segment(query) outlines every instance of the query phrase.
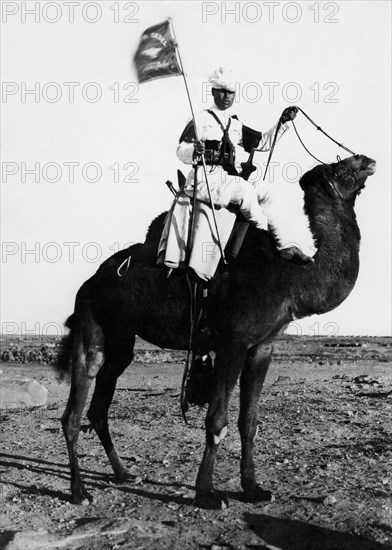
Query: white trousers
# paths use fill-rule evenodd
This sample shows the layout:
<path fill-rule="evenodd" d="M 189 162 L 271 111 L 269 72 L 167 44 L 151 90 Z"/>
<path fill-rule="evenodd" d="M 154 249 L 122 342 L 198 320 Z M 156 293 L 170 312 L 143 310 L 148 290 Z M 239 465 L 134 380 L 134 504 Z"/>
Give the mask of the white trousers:
<path fill-rule="evenodd" d="M 214 167 L 213 171 L 209 172 L 210 167 L 207 165 L 207 175 L 212 201 L 215 206 L 226 207 L 231 203 L 239 206 L 241 212 L 247 220 L 261 229 L 268 229 L 268 219 L 263 206 L 268 200 L 268 192 L 259 185 L 255 185 L 237 176 L 230 176 L 220 167 Z M 197 167 L 197 199 L 210 202 L 210 200 L 204 173 L 203 166 Z M 185 191 L 188 196 L 193 196 L 194 192 L 195 169 L 192 169 L 188 176 L 185 187 Z"/>

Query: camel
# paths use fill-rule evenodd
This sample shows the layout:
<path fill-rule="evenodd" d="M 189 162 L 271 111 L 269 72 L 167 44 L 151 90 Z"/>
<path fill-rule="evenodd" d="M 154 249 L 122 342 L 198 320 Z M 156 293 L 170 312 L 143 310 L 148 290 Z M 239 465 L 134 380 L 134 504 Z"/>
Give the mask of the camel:
<path fill-rule="evenodd" d="M 375 172 L 375 161 L 362 155 L 355 155 L 335 163 L 318 165 L 303 175 L 299 182 L 304 194 L 304 208 L 317 248 L 313 263 L 303 265 L 283 258 L 277 249 L 277 239 L 273 230 L 265 231 L 250 227 L 236 260 L 227 266 L 219 266 L 209 290 L 208 314 L 211 331 L 211 349 L 214 355 L 213 380 L 205 422 L 206 438 L 204 454 L 196 478 L 196 506 L 210 509 L 226 508 L 227 498 L 215 491 L 213 483 L 214 464 L 219 445 L 227 433 L 229 401 L 238 379 L 240 384 L 240 409 L 238 423 L 242 449 L 240 469 L 243 500 L 250 502 L 273 499 L 271 492 L 259 486 L 256 480 L 253 451 L 258 421 L 258 401 L 272 356 L 274 339 L 295 319 L 330 311 L 340 305 L 352 290 L 358 276 L 360 234 L 354 210 L 355 201 L 369 175 Z M 108 412 L 115 389 L 117 379 L 132 362 L 135 335 L 162 348 L 186 350 L 189 342 L 190 316 L 189 287 L 185 276 L 177 270 L 169 276 L 166 270 L 156 265 L 156 252 L 165 214 L 160 214 L 149 227 L 145 242 L 117 253 L 103 263 L 94 276 L 85 282 L 77 293 L 74 313 L 67 324 L 71 327 L 68 350 L 64 348 L 62 369 L 71 368 L 71 385 L 69 399 L 62 417 L 62 424 L 69 454 L 72 502 L 78 503 L 91 498 L 82 481 L 78 463 L 77 446 L 81 417 L 91 383 L 96 378 L 95 389 L 87 415 L 105 450 L 117 480 L 124 481 L 129 476 L 115 449 L 108 429 Z M 119 277 L 117 269 L 129 257 L 127 269 Z"/>

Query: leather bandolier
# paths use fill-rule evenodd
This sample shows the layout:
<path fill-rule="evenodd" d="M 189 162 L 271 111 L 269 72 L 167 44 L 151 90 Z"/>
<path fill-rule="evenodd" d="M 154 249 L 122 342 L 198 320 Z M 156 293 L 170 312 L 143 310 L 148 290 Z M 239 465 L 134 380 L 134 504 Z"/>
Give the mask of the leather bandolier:
<path fill-rule="evenodd" d="M 222 131 L 222 138 L 220 141 L 216 140 L 205 140 L 205 154 L 204 154 L 206 165 L 215 166 L 220 166 L 230 175 L 241 176 L 235 166 L 235 147 L 231 141 L 229 135 L 229 131 L 232 119 L 238 120 L 237 115 L 230 116 L 226 129 L 214 111 L 208 109 L 207 111 L 216 121 L 219 125 Z M 259 144 L 262 136 L 261 132 L 254 130 L 248 126 L 242 125 L 242 146 L 246 152 L 251 153 Z M 190 121 L 185 128 L 180 137 L 179 142 L 185 141 L 189 143 L 196 139 L 193 121 Z"/>

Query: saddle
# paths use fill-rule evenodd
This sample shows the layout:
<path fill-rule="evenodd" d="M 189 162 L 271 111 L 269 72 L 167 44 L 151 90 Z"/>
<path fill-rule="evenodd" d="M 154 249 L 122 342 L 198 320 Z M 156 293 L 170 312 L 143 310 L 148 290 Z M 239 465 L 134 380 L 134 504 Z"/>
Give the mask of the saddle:
<path fill-rule="evenodd" d="M 203 280 L 208 281 L 212 279 L 221 259 L 211 205 L 207 201 L 196 200 L 193 206 L 193 199 L 184 192 L 186 178 L 179 169 L 177 173 L 179 191 L 177 191 L 171 209 L 167 215 L 158 248 L 158 264 L 164 264 L 168 267 L 175 269 L 191 268 Z M 224 208 L 215 206 L 215 214 L 226 258 L 228 262 L 234 261 L 240 250 L 246 234 L 249 224 L 243 217 L 238 207 L 231 204 Z M 174 189 L 172 182 L 166 182 L 170 188 Z M 194 205 L 195 211 L 191 212 Z"/>

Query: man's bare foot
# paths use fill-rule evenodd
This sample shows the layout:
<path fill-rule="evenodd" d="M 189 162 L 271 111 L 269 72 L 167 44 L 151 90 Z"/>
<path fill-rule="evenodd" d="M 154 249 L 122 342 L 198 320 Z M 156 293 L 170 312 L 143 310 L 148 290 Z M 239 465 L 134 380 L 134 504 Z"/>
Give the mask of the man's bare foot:
<path fill-rule="evenodd" d="M 308 256 L 301 251 L 299 247 L 295 246 L 290 247 L 279 250 L 279 254 L 280 258 L 298 264 L 305 264 L 314 263 L 314 258 Z"/>

